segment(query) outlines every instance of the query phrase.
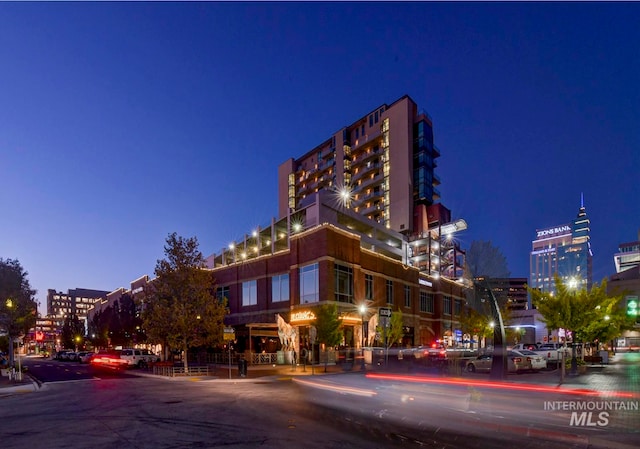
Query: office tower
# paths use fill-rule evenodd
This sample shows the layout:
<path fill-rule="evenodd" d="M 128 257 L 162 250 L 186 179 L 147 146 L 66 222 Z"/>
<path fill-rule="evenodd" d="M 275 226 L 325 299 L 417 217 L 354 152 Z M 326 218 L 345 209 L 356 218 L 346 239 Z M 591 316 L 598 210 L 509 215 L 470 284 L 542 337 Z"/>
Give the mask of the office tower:
<path fill-rule="evenodd" d="M 586 212 L 583 199 L 581 197 L 581 204 L 576 219 L 569 223 L 536 230 L 536 239 L 532 241 L 532 250 L 530 254 L 530 287 L 546 292 L 555 292 L 554 278 L 556 274 L 569 286 L 573 288 L 590 288 L 592 284 L 592 262 L 593 256 L 590 244 L 590 221 Z"/>

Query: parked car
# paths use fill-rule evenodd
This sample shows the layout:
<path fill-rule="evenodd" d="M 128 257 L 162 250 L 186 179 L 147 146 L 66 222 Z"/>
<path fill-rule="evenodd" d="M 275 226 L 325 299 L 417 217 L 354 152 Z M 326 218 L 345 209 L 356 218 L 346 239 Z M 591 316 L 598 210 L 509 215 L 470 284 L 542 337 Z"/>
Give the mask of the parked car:
<path fill-rule="evenodd" d="M 518 373 L 525 371 L 538 371 L 546 368 L 547 362 L 544 356 L 532 351 L 524 350 L 516 351 L 518 350 L 512 350 L 508 352 L 509 366 L 509 371 Z"/>
<path fill-rule="evenodd" d="M 132 349 L 122 349 L 121 353 L 120 355 L 121 359 L 125 360 L 129 366 L 134 367 L 141 367 L 146 366 L 150 363 L 157 362 L 159 359 L 159 357 L 149 351 L 145 349 L 130 348 Z"/>
<path fill-rule="evenodd" d="M 447 356 L 447 351 L 445 347 L 441 345 L 434 345 L 430 346 L 421 346 L 415 349 L 413 352 L 414 357 L 424 363 L 428 365 L 436 366 L 445 365 L 448 359 Z"/>
<path fill-rule="evenodd" d="M 58 351 L 54 353 L 53 358 L 53 359 L 58 360 L 63 360 L 63 358 L 64 354 L 68 351 Z"/>
<path fill-rule="evenodd" d="M 556 343 L 548 343 L 540 346 L 535 352 L 542 356 L 547 360 L 547 364 L 559 364 L 563 358 L 567 358 L 571 356 L 571 349 L 564 344 Z"/>
<path fill-rule="evenodd" d="M 528 344 L 522 343 L 518 344 L 517 344 L 510 349 L 515 350 L 524 350 L 535 351 L 539 349 L 539 345 L 535 343 L 530 343 Z"/>
<path fill-rule="evenodd" d="M 474 359 L 467 362 L 466 369 L 469 372 L 490 372 L 492 363 L 492 354 L 484 354 L 478 356 Z"/>
<path fill-rule="evenodd" d="M 78 361 L 81 363 L 89 363 L 89 362 L 91 358 L 94 354 L 94 352 L 83 351 L 78 353 Z"/>
<path fill-rule="evenodd" d="M 508 372 L 513 373 L 518 373 L 526 371 L 537 371 L 546 368 L 546 359 L 542 356 L 532 351 L 524 350 L 512 350 L 507 352 L 507 364 Z M 491 372 L 493 354 L 483 354 L 467 362 L 466 369 L 469 372 Z"/>

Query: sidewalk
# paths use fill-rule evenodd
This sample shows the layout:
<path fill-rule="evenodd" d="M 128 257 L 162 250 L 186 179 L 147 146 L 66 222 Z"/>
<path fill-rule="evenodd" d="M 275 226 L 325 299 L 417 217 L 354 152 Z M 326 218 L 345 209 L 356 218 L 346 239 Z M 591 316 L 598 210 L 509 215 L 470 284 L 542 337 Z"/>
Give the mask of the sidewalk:
<path fill-rule="evenodd" d="M 289 380 L 294 377 L 332 374 L 352 372 L 353 373 L 362 373 L 360 367 L 355 367 L 351 370 L 346 370 L 340 365 L 328 364 L 325 371 L 325 365 L 299 365 L 295 366 L 289 365 L 249 365 L 245 377 L 240 376 L 237 365 L 216 365 L 211 375 L 207 376 L 200 375 L 168 377 L 155 375 L 149 372 L 136 370 L 129 371 L 130 373 L 138 376 L 159 378 L 172 381 L 208 381 L 231 382 L 241 382 L 261 380 L 264 381 L 274 381 Z"/>
<path fill-rule="evenodd" d="M 29 392 L 38 390 L 40 386 L 39 383 L 26 373 L 23 373 L 22 380 L 11 380 L 6 376 L 0 376 L 0 397 L 7 394 Z"/>
<path fill-rule="evenodd" d="M 640 395 L 640 353 L 628 353 L 618 353 L 612 357 L 607 365 L 587 365 L 587 373 L 575 376 L 571 376 L 567 373 L 562 385 L 567 387 L 582 388 L 604 392 L 613 391 L 633 392 Z"/>

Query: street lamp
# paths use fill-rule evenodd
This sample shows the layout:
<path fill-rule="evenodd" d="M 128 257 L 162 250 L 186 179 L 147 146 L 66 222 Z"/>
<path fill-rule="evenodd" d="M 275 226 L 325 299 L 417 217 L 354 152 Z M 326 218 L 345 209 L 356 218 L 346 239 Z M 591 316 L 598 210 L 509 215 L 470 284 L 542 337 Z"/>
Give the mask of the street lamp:
<path fill-rule="evenodd" d="M 572 350 L 571 367 L 569 375 L 573 376 L 577 376 L 577 365 L 576 342 L 576 333 L 575 329 L 572 329 Z M 578 283 L 576 279 L 573 277 L 569 279 L 568 286 L 570 291 L 575 295 L 575 291 L 577 287 Z M 566 334 L 565 336 L 565 342 L 566 340 Z"/>
<path fill-rule="evenodd" d="M 9 348 L 9 362 L 11 368 L 14 364 L 14 350 L 12 334 L 12 317 L 13 301 L 11 298 L 7 298 L 5 303 L 7 310 L 7 332 Z"/>
<path fill-rule="evenodd" d="M 359 307 L 359 311 L 361 318 L 361 326 L 362 324 L 361 333 L 361 349 L 362 353 L 361 364 L 361 370 L 364 371 L 365 369 L 364 348 L 365 338 L 365 334 L 367 322 L 366 323 L 364 319 L 367 309 L 366 304 L 361 304 Z"/>

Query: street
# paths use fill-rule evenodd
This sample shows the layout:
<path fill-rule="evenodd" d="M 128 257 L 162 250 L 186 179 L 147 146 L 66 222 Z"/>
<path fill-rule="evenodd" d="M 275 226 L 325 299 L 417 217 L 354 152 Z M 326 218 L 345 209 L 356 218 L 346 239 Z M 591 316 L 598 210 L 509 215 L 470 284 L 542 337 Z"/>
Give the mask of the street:
<path fill-rule="evenodd" d="M 582 404 L 637 404 L 640 399 L 637 388 L 638 354 L 620 355 L 618 364 L 586 376 L 567 380 L 567 385 L 557 386 L 558 373 L 553 371 L 509 376 L 504 383 L 490 381 L 488 375 L 466 373 L 461 377 L 420 372 L 411 374 L 389 371 L 334 373 L 327 375 L 295 375 L 245 379 L 175 379 L 140 376 L 138 371 L 94 371 L 85 365 L 34 358 L 26 360 L 30 372 L 45 382 L 37 392 L 0 396 L 0 443 L 4 447 L 91 448 L 274 447 L 346 448 L 411 447 L 471 448 L 516 447 L 534 449 L 612 447 L 623 449 L 639 446 L 639 410 L 607 410 L 606 421 L 598 414 L 576 414 L 568 408 Z"/>
<path fill-rule="evenodd" d="M 10 448 L 117 448 L 250 447 L 276 448 L 289 447 L 328 448 L 364 448 L 387 447 L 384 442 L 372 440 L 371 434 L 333 427 L 333 421 L 318 420 L 301 394 L 290 382 L 265 382 L 258 380 L 240 382 L 172 380 L 133 376 L 127 372 L 106 372 L 104 377 L 94 377 L 85 372 L 86 366 L 34 359 L 30 363 L 34 372 L 44 367 L 54 381 L 45 383 L 38 392 L 0 397 L 0 446 Z M 55 375 L 66 372 L 68 380 L 63 382 Z"/>

